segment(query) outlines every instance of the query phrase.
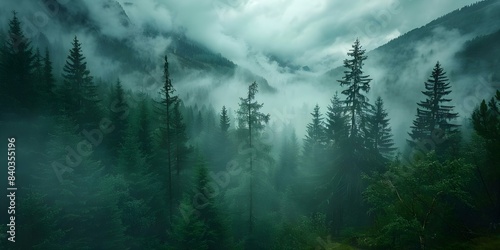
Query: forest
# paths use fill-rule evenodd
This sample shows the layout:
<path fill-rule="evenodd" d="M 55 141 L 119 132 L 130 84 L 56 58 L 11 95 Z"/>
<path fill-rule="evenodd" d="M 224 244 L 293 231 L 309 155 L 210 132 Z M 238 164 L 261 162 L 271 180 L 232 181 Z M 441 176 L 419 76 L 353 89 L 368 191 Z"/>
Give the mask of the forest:
<path fill-rule="evenodd" d="M 0 126 L 2 138 L 2 152 L 7 152 L 7 138 L 15 138 L 16 181 L 15 238 L 7 212 L 9 201 L 4 194 L 1 202 L 0 249 L 184 249 L 188 250 L 261 249 L 499 249 L 500 239 L 500 90 L 494 90 L 467 115 L 468 124 L 459 124 L 455 101 L 449 97 L 455 88 L 443 64 L 435 61 L 428 65 L 428 74 L 420 76 L 420 101 L 414 104 L 415 113 L 402 118 L 412 120 L 405 147 L 396 147 L 390 125 L 392 117 L 387 111 L 382 98 L 368 100 L 368 92 L 377 87 L 363 66 L 368 58 L 360 40 L 355 38 L 343 61 L 343 73 L 331 85 L 340 86 L 341 91 L 332 96 L 329 106 L 315 105 L 306 119 L 305 137 L 298 138 L 295 124 L 287 124 L 281 131 L 269 125 L 272 115 L 264 112 L 257 81 L 249 81 L 244 96 L 226 96 L 226 106 L 215 107 L 203 103 L 188 105 L 177 92 L 168 53 L 156 62 L 164 70 L 155 94 L 125 88 L 119 78 L 109 82 L 92 74 L 87 64 L 85 44 L 75 36 L 66 55 L 62 75 L 54 74 L 53 55 L 49 49 L 35 47 L 21 30 L 22 22 L 15 13 L 2 21 L 8 32 L 0 38 Z M 178 49 L 200 56 L 196 49 L 179 45 Z M 220 57 L 217 61 L 232 68 L 232 62 Z M 1 181 L 7 187 L 7 172 L 4 166 Z M 237 111 L 227 108 L 237 105 Z"/>

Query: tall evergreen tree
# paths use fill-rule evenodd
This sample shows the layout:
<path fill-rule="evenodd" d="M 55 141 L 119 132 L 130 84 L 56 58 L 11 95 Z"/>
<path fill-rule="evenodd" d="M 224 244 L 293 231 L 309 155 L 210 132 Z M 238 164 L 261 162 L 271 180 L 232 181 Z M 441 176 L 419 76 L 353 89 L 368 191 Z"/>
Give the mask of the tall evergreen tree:
<path fill-rule="evenodd" d="M 328 107 L 326 115 L 326 125 L 325 123 L 326 131 L 326 139 L 329 146 L 335 148 L 341 147 L 345 142 L 345 141 L 348 136 L 348 123 L 347 118 L 345 114 L 345 109 L 343 103 L 340 99 L 337 91 L 331 101 L 331 103 Z"/>
<path fill-rule="evenodd" d="M 458 129 L 459 126 L 450 122 L 458 117 L 458 113 L 453 112 L 454 106 L 446 105 L 452 100 L 445 97 L 451 93 L 451 87 L 445 71 L 441 66 L 439 62 L 437 62 L 429 78 L 425 83 L 425 90 L 421 92 L 426 96 L 425 100 L 418 103 L 417 114 L 412 126 L 409 134 L 411 139 L 408 141 L 411 147 L 416 147 L 418 144 L 425 143 L 429 140 L 433 141 L 435 148 L 434 148 L 440 157 L 443 152 L 452 146 L 457 143 Z"/>
<path fill-rule="evenodd" d="M 166 159 L 167 176 L 167 180 L 168 186 L 167 185 L 168 199 L 169 223 L 172 223 L 173 215 L 173 208 L 174 202 L 173 191 L 172 174 L 173 170 L 172 147 L 173 138 L 172 134 L 173 112 L 174 107 L 176 102 L 178 102 L 178 96 L 174 95 L 175 90 L 172 84 L 172 80 L 170 78 L 169 65 L 167 56 L 165 56 L 164 61 L 164 75 L 165 81 L 160 92 L 161 92 L 162 116 L 164 120 L 162 121 L 162 125 L 160 128 L 160 144 L 159 142 L 160 150 L 159 150 L 162 154 L 166 154 L 166 158 L 164 155 L 159 155 L 160 158 Z"/>
<path fill-rule="evenodd" d="M 219 124 L 220 130 L 222 133 L 223 134 L 227 134 L 228 131 L 230 126 L 230 120 L 228 116 L 226 107 L 224 106 L 223 105 L 220 116 L 220 120 Z"/>
<path fill-rule="evenodd" d="M 371 80 L 368 75 L 364 75 L 362 69 L 367 56 L 365 56 L 365 50 L 363 50 L 358 39 L 356 39 L 351 50 L 346 54 L 352 58 L 344 60 L 344 66 L 347 70 L 344 73 L 342 80 L 338 80 L 341 86 L 348 86 L 341 93 L 346 96 L 345 103 L 345 111 L 349 118 L 349 138 L 355 149 L 360 147 L 362 134 L 359 132 L 362 130 L 361 125 L 366 116 L 369 106 L 368 99 L 365 94 L 370 90 L 370 84 Z"/>
<path fill-rule="evenodd" d="M 230 118 L 227 110 L 225 106 L 223 106 L 220 113 L 219 118 L 219 127 L 217 133 L 214 133 L 214 142 L 215 140 L 217 150 L 212 154 L 214 159 L 214 171 L 225 171 L 226 166 L 233 156 L 236 150 L 234 148 L 233 143 L 230 137 L 229 131 L 230 125 Z"/>
<path fill-rule="evenodd" d="M 371 114 L 367 121 L 366 142 L 369 150 L 372 150 L 375 154 L 380 155 L 384 157 L 390 157 L 392 152 L 395 150 L 394 145 L 392 138 L 391 129 L 389 125 L 389 120 L 387 112 L 384 108 L 383 101 L 379 96 L 376 101 L 374 106 L 372 106 Z"/>
<path fill-rule="evenodd" d="M 118 79 L 112 91 L 111 96 L 110 119 L 114 127 L 114 129 L 108 138 L 108 143 L 111 150 L 112 155 L 116 160 L 118 157 L 118 152 L 122 145 L 127 130 L 128 122 L 127 116 L 130 108 L 125 98 L 125 95 L 120 79 Z"/>
<path fill-rule="evenodd" d="M 98 96 L 97 89 L 93 82 L 93 78 L 87 68 L 87 62 L 86 62 L 82 52 L 81 44 L 76 36 L 75 36 L 72 43 L 73 47 L 70 51 L 63 69 L 63 85 L 60 91 L 64 111 L 68 114 L 73 115 L 75 120 L 80 124 L 87 126 L 91 125 L 95 126 L 101 118 L 101 112 L 99 104 L 100 100 Z"/>
<path fill-rule="evenodd" d="M 187 144 L 188 139 L 186 131 L 186 126 L 183 120 L 183 117 L 180 111 L 180 101 L 176 101 L 174 105 L 172 117 L 172 140 L 174 145 L 173 154 L 175 159 L 176 175 L 179 176 L 181 170 L 185 167 L 188 154 L 191 151 Z"/>
<path fill-rule="evenodd" d="M 483 164 L 478 164 L 476 159 L 476 167 L 481 181 L 491 205 L 490 210 L 492 212 L 487 212 L 484 214 L 491 214 L 488 219 L 491 221 L 500 221 L 500 168 L 497 166 L 500 166 L 500 141 L 500 92 L 498 89 L 495 96 L 491 98 L 489 102 L 482 100 L 481 104 L 472 112 L 472 123 L 475 131 L 484 141 L 484 149 L 478 149 L 487 151 L 484 158 L 479 155 L 473 157 L 482 158 Z"/>
<path fill-rule="evenodd" d="M 312 116 L 312 121 L 307 125 L 306 132 L 306 136 L 304 140 L 303 153 L 304 158 L 306 164 L 310 164 L 314 167 L 318 167 L 318 160 L 322 159 L 322 156 L 324 156 L 325 145 L 324 145 L 326 137 L 324 124 L 322 115 L 320 112 L 320 107 L 316 104 L 313 111 Z"/>
<path fill-rule="evenodd" d="M 207 166 L 203 163 L 199 162 L 196 171 L 196 177 L 195 186 L 191 195 L 186 195 L 180 206 L 181 211 L 189 211 L 191 212 L 189 217 L 178 216 L 173 227 L 173 240 L 175 249 L 198 249 L 217 250 L 232 249 L 232 244 L 229 233 L 227 222 L 222 215 L 219 205 L 215 197 L 209 194 L 211 187 Z M 191 197 L 203 202 L 193 203 Z"/>
<path fill-rule="evenodd" d="M 40 81 L 40 97 L 43 101 L 43 106 L 49 110 L 45 112 L 55 114 L 57 109 L 57 104 L 55 103 L 56 97 L 54 92 L 55 84 L 55 80 L 53 74 L 53 70 L 52 63 L 48 49 L 45 50 L 45 55 L 43 58 L 42 73 Z"/>
<path fill-rule="evenodd" d="M 37 102 L 38 97 L 35 92 L 34 75 L 34 57 L 30 41 L 25 36 L 21 28 L 21 23 L 17 17 L 17 13 L 13 11 L 13 16 L 9 23 L 9 27 L 5 43 L 2 45 L 0 53 L 0 76 L 2 80 L 0 84 L 4 94 L 0 99 L 0 109 L 2 113 L 7 112 L 12 112 L 18 114 L 26 114 L 32 112 Z"/>
<path fill-rule="evenodd" d="M 263 106 L 263 104 L 259 103 L 255 100 L 255 96 L 258 91 L 258 86 L 256 82 L 249 85 L 247 96 L 244 98 L 240 98 L 239 108 L 237 112 L 238 118 L 238 128 L 242 136 L 243 136 L 248 147 L 252 152 L 249 156 L 249 173 L 250 177 L 249 198 L 249 243 L 251 247 L 253 244 L 253 231 L 254 217 L 253 212 L 254 184 L 253 180 L 254 166 L 254 154 L 255 150 L 254 145 L 255 141 L 258 137 L 270 119 L 270 115 L 260 112 L 260 110 Z"/>

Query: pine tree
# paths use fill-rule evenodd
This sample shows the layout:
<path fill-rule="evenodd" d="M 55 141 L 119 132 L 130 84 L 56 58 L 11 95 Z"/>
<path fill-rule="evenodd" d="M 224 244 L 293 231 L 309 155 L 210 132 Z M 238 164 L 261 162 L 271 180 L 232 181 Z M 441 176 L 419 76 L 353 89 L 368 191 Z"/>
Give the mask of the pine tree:
<path fill-rule="evenodd" d="M 472 112 L 472 124 L 475 131 L 484 141 L 483 147 L 478 150 L 485 150 L 486 154 L 482 157 L 479 155 L 475 155 L 476 158 L 482 158 L 483 164 L 478 164 L 476 159 L 476 167 L 481 181 L 487 196 L 490 201 L 491 207 L 491 211 L 495 211 L 489 216 L 490 221 L 497 220 L 500 216 L 500 172 L 498 166 L 500 166 L 500 137 L 500 92 L 498 89 L 495 96 L 491 98 L 489 102 L 482 100 L 481 104 Z"/>
<path fill-rule="evenodd" d="M 379 96 L 376 101 L 374 106 L 372 106 L 371 115 L 367 120 L 367 127 L 366 138 L 368 149 L 372 151 L 376 154 L 385 157 L 390 157 L 392 152 L 395 150 L 394 145 L 392 138 L 391 129 L 389 125 L 389 120 L 387 112 L 384 108 L 383 101 Z"/>
<path fill-rule="evenodd" d="M 313 111 L 312 116 L 312 120 L 307 126 L 305 140 L 304 138 L 303 154 L 306 164 L 310 164 L 314 167 L 318 167 L 318 160 L 320 160 L 324 154 L 325 146 L 324 144 L 326 136 L 322 114 L 320 112 L 320 107 L 316 104 Z"/>
<path fill-rule="evenodd" d="M 249 157 L 249 173 L 250 177 L 249 198 L 249 234 L 250 240 L 249 244 L 253 245 L 253 215 L 253 207 L 254 185 L 253 181 L 254 165 L 254 152 L 258 149 L 254 148 L 254 143 L 270 119 L 270 115 L 260 112 L 260 109 L 264 106 L 255 100 L 255 96 L 258 91 L 258 86 L 256 82 L 249 85 L 247 96 L 244 98 L 240 98 L 239 108 L 237 112 L 238 118 L 238 130 L 240 131 L 240 135 L 244 138 L 248 147 L 252 152 Z"/>
<path fill-rule="evenodd" d="M 43 110 L 44 102 L 47 101 L 42 98 L 43 96 L 44 98 L 43 87 L 43 70 L 42 57 L 38 48 L 37 48 L 34 55 L 33 60 L 33 72 L 32 77 L 34 85 L 34 90 L 37 94 L 38 98 L 36 106 L 36 112 L 39 113 Z"/>
<path fill-rule="evenodd" d="M 175 160 L 176 171 L 176 175 L 179 176 L 181 170 L 185 167 L 186 163 L 187 157 L 191 150 L 187 145 L 188 138 L 186 132 L 186 126 L 183 121 L 183 117 L 180 111 L 180 101 L 176 101 L 174 105 L 172 117 L 172 139 L 174 144 L 174 148 L 173 153 Z"/>
<path fill-rule="evenodd" d="M 368 75 L 363 75 L 363 71 L 362 68 L 366 59 L 365 52 L 361 47 L 359 40 L 357 38 L 351 49 L 347 54 L 352 59 L 344 59 L 344 66 L 347 70 L 344 73 L 342 80 L 338 80 L 341 86 L 347 86 L 347 89 L 343 90 L 341 93 L 346 96 L 345 103 L 345 111 L 349 118 L 349 138 L 355 149 L 361 147 L 362 135 L 360 131 L 362 130 L 361 124 L 365 118 L 369 107 L 368 99 L 365 95 L 370 89 L 369 84 L 371 80 Z"/>
<path fill-rule="evenodd" d="M 45 52 L 45 56 L 43 58 L 43 65 L 41 83 L 41 92 L 42 92 L 40 97 L 44 100 L 45 104 L 44 104 L 47 109 L 49 113 L 55 114 L 57 107 L 54 101 L 56 97 L 54 93 L 55 84 L 55 80 L 53 74 L 53 69 L 49 51 L 46 48 Z"/>
<path fill-rule="evenodd" d="M 178 97 L 174 95 L 175 89 L 173 88 L 172 81 L 170 78 L 168 58 L 165 55 L 164 62 L 164 75 L 165 81 L 161 91 L 162 98 L 161 103 L 163 107 L 162 112 L 163 122 L 160 133 L 160 152 L 165 153 L 167 157 L 159 156 L 162 158 L 166 158 L 167 172 L 167 181 L 168 185 L 167 190 L 168 190 L 169 222 L 172 223 L 174 197 L 173 196 L 172 174 L 173 170 L 172 153 L 172 143 L 173 139 L 172 132 L 172 125 L 174 118 L 172 112 L 174 108 L 176 102 L 178 102 Z"/>
<path fill-rule="evenodd" d="M 205 163 L 199 162 L 196 171 L 196 185 L 193 189 L 194 192 L 190 195 L 186 195 L 180 205 L 180 210 L 187 212 L 190 216 L 186 217 L 178 216 L 174 222 L 173 231 L 173 239 L 175 249 L 200 249 L 215 250 L 232 249 L 227 222 L 222 215 L 219 205 L 215 197 L 210 194 L 211 186 L 207 168 Z M 193 199 L 199 200 L 197 203 L 192 202 Z"/>
<path fill-rule="evenodd" d="M 63 85 L 61 88 L 60 93 L 63 104 L 64 112 L 71 115 L 74 115 L 75 120 L 80 124 L 87 126 L 91 125 L 95 126 L 101 118 L 101 111 L 98 104 L 100 100 L 97 93 L 97 89 L 93 82 L 93 78 L 87 68 L 87 63 L 82 53 L 81 45 L 76 36 L 75 37 L 72 43 L 73 47 L 70 51 L 63 69 Z"/>
<path fill-rule="evenodd" d="M 458 117 L 458 113 L 453 113 L 454 106 L 444 105 L 452 100 L 445 97 L 451 93 L 449 80 L 439 62 L 437 62 L 429 78 L 425 83 L 425 91 L 421 92 L 426 96 L 425 100 L 418 103 L 417 114 L 412 126 L 409 134 L 411 138 L 408 142 L 414 148 L 423 143 L 427 143 L 430 139 L 434 143 L 436 151 L 440 157 L 443 152 L 452 146 L 457 144 L 458 129 L 459 125 L 454 124 L 450 122 Z"/>
<path fill-rule="evenodd" d="M 337 91 L 332 99 L 327 111 L 326 116 L 326 135 L 326 139 L 329 146 L 333 148 L 337 148 L 342 146 L 345 142 L 348 135 L 348 127 L 347 118 L 345 114 L 345 109 L 342 102 L 338 96 Z"/>
<path fill-rule="evenodd" d="M 119 79 L 118 79 L 115 85 L 111 94 L 111 100 L 112 102 L 110 108 L 110 119 L 114 127 L 113 133 L 109 135 L 108 143 L 110 147 L 112 155 L 115 159 L 118 158 L 118 152 L 120 149 L 123 142 L 128 125 L 127 115 L 130 108 L 125 98 L 125 94 L 121 83 Z"/>
<path fill-rule="evenodd" d="M 9 22 L 9 28 L 7 34 L 6 40 L 1 49 L 0 73 L 1 80 L 0 85 L 3 95 L 0 99 L 0 109 L 1 113 L 8 112 L 12 112 L 18 114 L 27 114 L 33 111 L 38 100 L 35 90 L 34 77 L 34 57 L 30 41 L 25 36 L 21 28 L 21 23 L 17 17 L 17 13 L 13 11 L 13 17 Z"/>
<path fill-rule="evenodd" d="M 220 113 L 219 118 L 219 126 L 218 130 L 214 135 L 214 139 L 217 151 L 212 151 L 211 155 L 213 156 L 214 160 L 214 171 L 225 171 L 226 166 L 233 156 L 236 151 L 230 138 L 229 130 L 230 126 L 230 118 L 227 110 L 225 106 L 223 106 Z"/>
<path fill-rule="evenodd" d="M 226 107 L 224 106 L 223 105 L 220 116 L 220 120 L 219 124 L 220 130 L 223 135 L 227 135 L 228 130 L 230 126 L 230 120 L 228 116 Z"/>

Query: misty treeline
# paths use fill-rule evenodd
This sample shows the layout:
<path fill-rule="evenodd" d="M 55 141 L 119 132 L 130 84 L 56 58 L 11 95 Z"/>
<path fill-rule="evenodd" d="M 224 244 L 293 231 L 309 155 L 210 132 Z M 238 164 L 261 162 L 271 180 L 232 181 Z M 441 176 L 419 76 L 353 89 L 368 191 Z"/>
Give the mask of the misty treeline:
<path fill-rule="evenodd" d="M 491 100 L 485 100 L 469 115 L 471 128 L 460 127 L 454 122 L 458 116 L 449 95 L 454 88 L 440 62 L 429 66 L 430 73 L 422 86 L 421 101 L 415 105 L 417 113 L 409 130 L 407 147 L 398 150 L 393 143 L 388 112 L 381 97 L 371 102 L 367 97 L 372 79 L 364 73 L 365 52 L 357 39 L 344 60 L 345 75 L 336 82 L 344 89 L 333 96 L 328 107 L 315 106 L 311 112 L 305 138 L 297 138 L 292 123 L 279 130 L 269 126 L 270 115 L 262 112 L 257 83 L 249 84 L 245 95 L 237 99 L 226 97 L 227 106 L 238 103 L 237 110 L 200 105 L 186 106 L 177 94 L 174 81 L 170 78 L 168 57 L 163 58 L 164 78 L 158 96 L 124 89 L 119 79 L 110 83 L 93 77 L 87 66 L 83 46 L 75 36 L 60 77 L 53 74 L 50 51 L 34 49 L 23 33 L 15 13 L 8 23 L 8 32 L 2 39 L 0 63 L 0 100 L 2 136 L 15 136 L 18 143 L 18 197 L 16 243 L 7 242 L 4 212 L 1 233 L 2 249 L 349 249 L 354 247 L 380 249 L 471 248 L 498 231 L 500 220 L 500 92 L 492 93 Z M 466 129 L 471 135 L 464 139 Z"/>

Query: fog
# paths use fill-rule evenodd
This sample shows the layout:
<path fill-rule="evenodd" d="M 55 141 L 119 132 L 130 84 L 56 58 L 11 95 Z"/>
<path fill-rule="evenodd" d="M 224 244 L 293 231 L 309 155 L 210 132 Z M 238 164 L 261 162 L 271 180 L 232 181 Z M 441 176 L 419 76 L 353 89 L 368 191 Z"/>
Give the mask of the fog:
<path fill-rule="evenodd" d="M 312 3 L 304 0 L 286 1 L 253 1 L 241 0 L 197 1 L 193 0 L 181 1 L 159 0 L 135 1 L 107 1 L 60 0 L 61 8 L 46 8 L 52 4 L 43 5 L 43 1 L 1 1 L 0 16 L 10 16 L 13 10 L 18 11 L 28 37 L 42 48 L 46 46 L 54 51 L 54 70 L 60 75 L 64 62 L 63 57 L 70 48 L 73 37 L 78 35 L 92 75 L 110 81 L 119 77 L 126 87 L 156 95 L 162 82 L 162 59 L 172 41 L 169 32 L 184 34 L 187 38 L 229 59 L 238 65 L 234 75 L 222 77 L 198 70 L 181 69 L 181 77 L 172 79 L 175 88 L 187 104 L 202 101 L 208 103 L 217 111 L 224 105 L 236 110 L 238 98 L 245 95 L 249 80 L 249 76 L 242 76 L 241 72 L 250 72 L 267 80 L 268 86 L 261 86 L 261 93 L 258 98 L 264 103 L 264 111 L 271 114 L 271 123 L 284 124 L 290 122 L 295 125 L 299 138 L 303 138 L 314 105 L 319 104 L 323 113 L 335 91 L 341 91 L 338 81 L 343 75 L 337 75 L 325 82 L 321 80 L 326 72 L 340 66 L 355 39 L 359 38 L 364 49 L 370 51 L 403 34 L 455 9 L 474 2 L 470 0 L 423 1 L 388 0 L 373 2 L 357 1 L 316 1 Z M 455 30 L 446 30 L 437 26 L 432 37 L 413 44 L 414 56 L 403 70 L 396 73 L 402 76 L 396 86 L 386 86 L 382 79 L 393 72 L 378 61 L 386 55 L 369 53 L 364 70 L 373 79 L 369 95 L 371 102 L 378 96 L 382 96 L 386 102 L 397 144 L 402 145 L 416 109 L 415 103 L 422 99 L 420 92 L 436 61 L 440 61 L 445 69 L 450 73 L 454 100 L 460 100 L 468 96 L 471 90 L 465 79 L 453 79 L 454 73 L 458 66 L 453 56 L 462 48 L 464 42 L 478 34 L 461 34 Z M 120 41 L 130 47 L 135 55 L 128 55 L 124 58 L 138 57 L 150 63 L 131 71 L 122 69 L 124 62 L 103 54 L 98 37 Z M 455 103 L 460 113 L 470 114 L 472 104 Z M 279 58 L 285 64 L 279 65 L 271 56 Z M 479 76 L 470 76 L 471 80 Z"/>

